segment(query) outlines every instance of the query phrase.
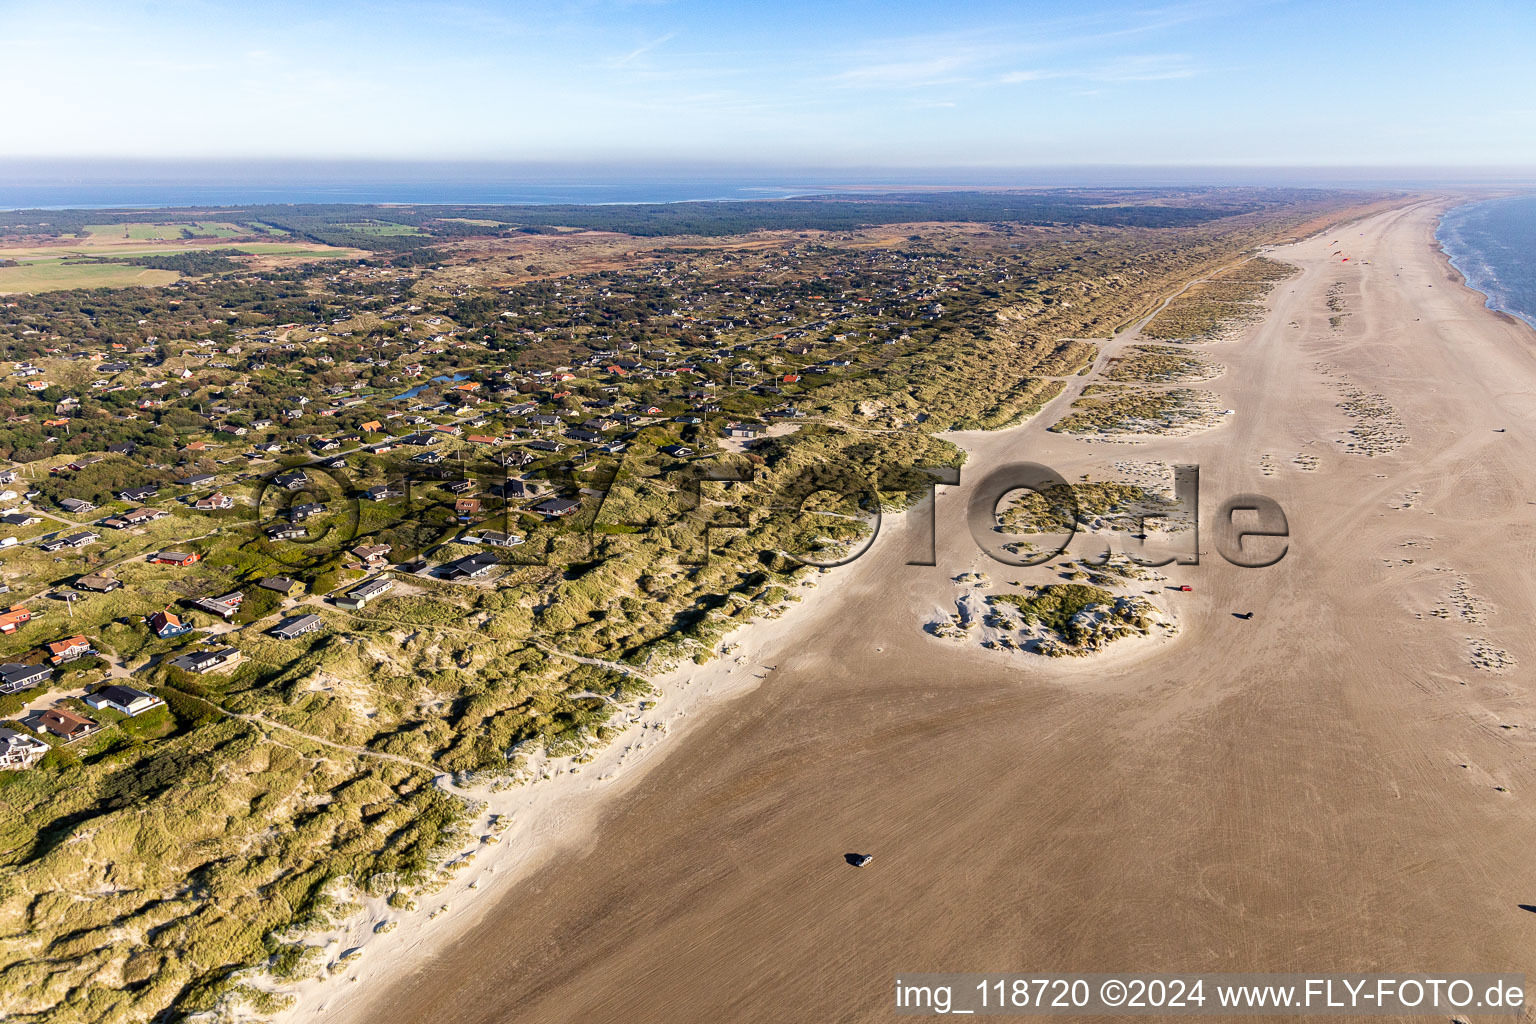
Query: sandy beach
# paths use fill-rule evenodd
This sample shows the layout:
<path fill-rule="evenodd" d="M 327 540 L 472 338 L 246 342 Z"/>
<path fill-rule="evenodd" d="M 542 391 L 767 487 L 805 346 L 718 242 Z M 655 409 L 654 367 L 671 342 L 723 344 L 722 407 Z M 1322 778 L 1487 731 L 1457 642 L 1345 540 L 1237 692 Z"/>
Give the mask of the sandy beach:
<path fill-rule="evenodd" d="M 378 904 L 333 936 L 326 960 L 363 948 L 344 973 L 300 986 L 284 1022 L 865 1021 L 889 1017 L 891 980 L 901 971 L 1536 971 L 1536 864 L 1528 854 L 1536 813 L 1536 709 L 1519 667 L 1536 664 L 1533 499 L 1527 478 L 1536 458 L 1536 337 L 1524 323 L 1489 312 L 1438 252 L 1433 230 L 1450 199 L 1415 202 L 1270 253 L 1301 270 L 1270 293 L 1267 316 L 1233 343 L 1194 347 L 1224 371 L 1199 385 L 1233 414 L 1198 432 L 1113 445 L 1046 431 L 1135 331 L 1104 344 L 1093 372 L 1019 428 L 949 435 L 971 455 L 960 484 L 939 493 L 936 567 L 906 565 L 927 543 L 916 516 L 890 517 L 874 547 L 850 566 L 819 575 L 787 614 L 740 631 L 733 655 L 659 678 L 663 697 L 588 765 L 550 764 L 551 779 L 488 797 L 512 825 L 457 872 L 449 887 L 404 915 Z M 957 573 L 1047 583 L 1048 570 L 1004 567 L 981 555 L 964 525 L 966 493 L 990 467 L 1025 459 L 1105 480 L 1122 458 L 1200 465 L 1202 562 L 1159 571 L 1194 590 L 1156 598 L 1180 624 L 1176 635 L 1118 645 L 1100 658 L 1047 659 L 989 651 L 925 634 L 935 608 L 953 608 Z M 1206 526 L 1223 499 L 1247 491 L 1272 496 L 1289 516 L 1290 553 L 1268 569 L 1239 569 L 1217 555 Z M 852 850 L 876 857 L 862 872 L 842 861 Z"/>

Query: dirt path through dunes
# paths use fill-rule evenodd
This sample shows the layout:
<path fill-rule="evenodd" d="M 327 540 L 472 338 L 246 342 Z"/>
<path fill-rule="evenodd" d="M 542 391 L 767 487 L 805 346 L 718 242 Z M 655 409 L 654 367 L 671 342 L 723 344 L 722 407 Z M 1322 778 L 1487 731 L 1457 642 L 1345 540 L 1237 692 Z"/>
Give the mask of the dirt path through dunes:
<path fill-rule="evenodd" d="M 777 668 L 755 688 L 726 701 L 606 804 L 596 827 L 570 830 L 565 849 L 456 930 L 418 937 L 409 954 L 335 993 L 316 1021 L 429 1023 L 887 1021 L 897 972 L 1006 970 L 1521 971 L 1536 975 L 1536 884 L 1536 715 L 1523 666 L 1536 666 L 1535 531 L 1536 363 L 1530 331 L 1493 316 L 1446 272 L 1431 239 L 1440 205 L 1419 203 L 1277 251 L 1303 270 L 1270 294 L 1269 315 L 1235 342 L 1202 349 L 1227 371 L 1204 386 L 1236 413 L 1206 432 L 1121 446 L 1047 433 L 1062 404 L 1010 431 L 955 435 L 973 454 L 961 485 L 941 494 L 938 567 L 906 567 L 912 523 L 897 523 L 789 635 L 754 658 Z M 1288 510 L 1291 553 L 1271 569 L 1241 570 L 1209 553 L 1200 566 L 1169 569 L 1182 634 L 1131 657 L 1031 662 L 926 636 L 919 626 L 966 568 L 1043 582 L 1054 577 L 985 563 L 963 527 L 964 494 L 988 466 L 1023 457 L 1104 479 L 1118 458 L 1200 464 L 1204 515 L 1241 490 L 1268 493 Z M 851 850 L 875 855 L 863 871 L 843 864 Z M 1332 325 L 1331 290 L 1348 314 Z"/>

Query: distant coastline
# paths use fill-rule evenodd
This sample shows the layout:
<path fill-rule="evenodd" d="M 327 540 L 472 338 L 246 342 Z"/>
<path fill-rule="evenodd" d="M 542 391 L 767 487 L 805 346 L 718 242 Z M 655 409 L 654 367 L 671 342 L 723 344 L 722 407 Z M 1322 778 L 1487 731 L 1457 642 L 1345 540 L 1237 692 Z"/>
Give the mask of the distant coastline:
<path fill-rule="evenodd" d="M 1450 208 L 1442 216 L 1434 235 L 1448 263 L 1462 278 L 1467 287 L 1482 294 L 1489 310 L 1517 318 L 1536 329 L 1536 193 L 1468 203 Z"/>
<path fill-rule="evenodd" d="M 0 210 L 135 209 L 218 207 L 275 204 L 486 205 L 611 205 L 780 199 L 842 191 L 822 187 L 702 181 L 582 184 L 540 183 L 470 183 L 455 181 L 348 183 L 321 181 L 262 184 L 167 182 L 75 182 L 12 184 L 0 182 Z"/>
<path fill-rule="evenodd" d="M 924 167 L 697 164 L 342 160 L 141 160 L 0 158 L 0 209 L 137 209 L 284 204 L 486 205 L 607 205 L 780 199 L 823 194 L 914 191 L 1256 187 L 1397 190 L 1452 186 L 1463 188 L 1529 188 L 1536 184 L 1536 169 L 1474 171 L 1452 168 L 1075 165 L 1000 167 Z"/>

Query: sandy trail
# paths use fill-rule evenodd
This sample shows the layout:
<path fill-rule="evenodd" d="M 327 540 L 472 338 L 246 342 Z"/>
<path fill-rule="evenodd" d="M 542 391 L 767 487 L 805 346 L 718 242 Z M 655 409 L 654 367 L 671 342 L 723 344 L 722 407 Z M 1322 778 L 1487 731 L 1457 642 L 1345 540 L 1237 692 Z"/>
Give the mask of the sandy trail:
<path fill-rule="evenodd" d="M 446 1024 L 554 1021 L 886 1020 L 897 972 L 993 970 L 1536 971 L 1536 867 L 1529 842 L 1536 822 L 1536 717 L 1522 671 L 1474 668 L 1477 644 L 1534 666 L 1531 465 L 1536 464 L 1536 359 L 1529 330 L 1490 313 L 1450 272 L 1433 246 L 1438 201 L 1385 213 L 1276 252 L 1304 271 L 1275 288 L 1269 316 L 1236 343 L 1201 347 L 1227 371 L 1204 385 L 1237 413 L 1207 432 L 1124 447 L 1047 434 L 1070 394 L 1022 428 L 957 436 L 973 454 L 964 478 L 939 498 L 938 567 L 904 565 L 924 538 L 900 522 L 789 625 L 758 639 L 748 666 L 765 677 L 699 715 L 668 755 L 610 789 L 624 795 L 557 818 L 560 847 L 437 935 L 423 930 L 391 957 L 367 961 L 359 981 L 300 1004 L 293 1019 Z M 1025 457 L 1101 479 L 1124 457 L 1200 464 L 1204 522 L 1227 495 L 1254 490 L 1278 499 L 1291 517 L 1291 553 L 1274 568 L 1241 570 L 1217 558 L 1205 530 L 1201 565 L 1163 570 L 1195 592 L 1172 597 L 1182 634 L 1124 657 L 1038 664 L 932 638 L 918 628 L 966 568 L 1044 582 L 1044 571 L 1003 568 L 980 558 L 963 525 L 963 495 L 983 467 Z M 1409 440 L 1374 458 L 1348 452 L 1342 385 L 1388 402 Z M 1340 283 L 1348 315 L 1334 328 L 1325 296 Z M 875 854 L 867 870 L 843 865 L 849 850 Z"/>

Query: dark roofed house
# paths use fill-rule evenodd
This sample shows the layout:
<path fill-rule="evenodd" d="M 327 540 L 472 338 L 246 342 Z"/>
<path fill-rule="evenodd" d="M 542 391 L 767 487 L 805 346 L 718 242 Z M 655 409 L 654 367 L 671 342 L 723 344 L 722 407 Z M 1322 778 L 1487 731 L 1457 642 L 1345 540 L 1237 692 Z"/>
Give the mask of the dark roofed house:
<path fill-rule="evenodd" d="M 237 660 L 241 656 L 236 648 L 223 648 L 216 650 L 195 652 L 173 659 L 170 665 L 195 673 L 204 673 Z"/>
<path fill-rule="evenodd" d="M 281 639 L 294 639 L 300 636 L 323 628 L 325 622 L 316 614 L 306 614 L 285 620 L 271 630 L 271 635 Z"/>
<path fill-rule="evenodd" d="M 295 491 L 303 489 L 310 482 L 303 470 L 295 473 L 281 474 L 272 479 L 273 484 L 286 490 Z"/>
<path fill-rule="evenodd" d="M 96 506 L 89 502 L 82 499 L 72 498 L 65 498 L 60 500 L 59 505 L 66 512 L 73 514 L 83 514 L 95 510 Z"/>
<path fill-rule="evenodd" d="M 164 510 L 141 507 L 122 514 L 102 520 L 100 524 L 116 529 L 124 529 L 169 516 L 171 514 Z"/>
<path fill-rule="evenodd" d="M 218 478 L 213 474 L 194 474 L 189 476 L 181 478 L 175 481 L 178 485 L 192 487 L 200 487 L 212 482 Z"/>
<path fill-rule="evenodd" d="M 0 770 L 17 770 L 29 768 L 46 754 L 50 748 L 47 744 L 33 737 L 8 728 L 0 728 Z"/>
<path fill-rule="evenodd" d="M 556 497 L 547 499 L 531 507 L 531 511 L 549 518 L 557 518 L 572 514 L 580 508 L 580 500 Z"/>
<path fill-rule="evenodd" d="M 0 666 L 0 693 L 13 693 L 37 685 L 50 679 L 52 675 L 52 669 L 45 665 L 27 665 L 15 663 L 6 663 Z"/>
<path fill-rule="evenodd" d="M 357 557 L 368 567 L 374 568 L 386 565 L 393 546 L 387 544 L 365 544 L 352 548 L 352 554 Z"/>
<path fill-rule="evenodd" d="M 483 576 L 500 563 L 497 558 L 489 553 L 479 552 L 454 561 L 444 567 L 444 577 L 451 580 L 476 579 Z"/>
<path fill-rule="evenodd" d="M 182 567 L 190 566 L 198 561 L 200 556 L 194 552 L 186 552 L 167 550 L 158 553 L 148 560 L 152 564 L 164 564 Z"/>
<path fill-rule="evenodd" d="M 369 581 L 355 588 L 344 595 L 335 599 L 335 603 L 340 607 L 356 610 L 366 607 L 367 603 L 383 595 L 393 588 L 394 581 L 386 577 L 380 577 Z"/>
<path fill-rule="evenodd" d="M 243 592 L 237 591 L 220 597 L 205 597 L 191 601 L 194 607 L 219 615 L 227 621 L 234 615 L 243 601 Z"/>
<path fill-rule="evenodd" d="M 105 569 L 99 572 L 82 576 L 77 579 L 74 585 L 81 589 L 101 593 L 108 593 L 123 586 L 122 581 L 116 578 L 111 569 Z"/>
<path fill-rule="evenodd" d="M 294 579 L 278 576 L 262 578 L 258 584 L 261 588 L 277 592 L 290 597 L 304 593 L 304 584 Z"/>
<path fill-rule="evenodd" d="M 132 687 L 120 685 L 110 685 L 84 697 L 84 701 L 88 706 L 98 709 L 105 707 L 130 716 L 136 716 L 157 707 L 163 706 L 165 702 L 161 698 Z"/>
<path fill-rule="evenodd" d="M 123 501 L 136 503 L 146 501 L 158 495 L 158 486 L 149 485 L 133 488 L 127 489 L 119 493 L 118 497 Z"/>
<path fill-rule="evenodd" d="M 100 540 L 99 535 L 88 532 L 62 537 L 56 536 L 40 545 L 41 551 L 52 552 L 68 548 L 78 549 Z"/>
<path fill-rule="evenodd" d="M 308 534 L 306 529 L 302 525 L 291 524 L 281 524 L 268 528 L 267 533 L 268 538 L 274 540 L 289 540 L 306 538 Z"/>
<path fill-rule="evenodd" d="M 490 546 L 505 547 L 512 547 L 524 543 L 524 538 L 518 535 L 494 530 L 484 530 L 477 536 L 465 536 L 461 539 L 466 543 L 479 543 Z"/>

